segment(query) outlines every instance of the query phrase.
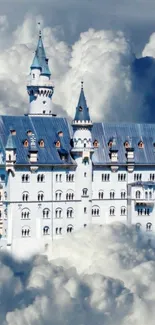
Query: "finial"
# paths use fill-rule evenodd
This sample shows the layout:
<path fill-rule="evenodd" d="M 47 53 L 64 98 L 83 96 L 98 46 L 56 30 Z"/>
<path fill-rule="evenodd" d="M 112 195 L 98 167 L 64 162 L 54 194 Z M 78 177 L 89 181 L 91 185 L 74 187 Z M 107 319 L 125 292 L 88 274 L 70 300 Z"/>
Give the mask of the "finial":
<path fill-rule="evenodd" d="M 39 37 L 43 36 L 42 35 L 41 28 L 41 24 L 42 23 L 38 22 L 39 33 Z"/>
<path fill-rule="evenodd" d="M 82 80 L 81 82 L 81 90 L 83 90 L 83 86 L 84 82 Z"/>

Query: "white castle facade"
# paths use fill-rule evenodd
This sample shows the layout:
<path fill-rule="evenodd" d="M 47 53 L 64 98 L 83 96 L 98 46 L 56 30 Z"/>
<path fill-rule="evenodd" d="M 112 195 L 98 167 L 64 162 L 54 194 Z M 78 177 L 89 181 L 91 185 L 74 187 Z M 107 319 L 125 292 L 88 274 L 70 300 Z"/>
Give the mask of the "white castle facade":
<path fill-rule="evenodd" d="M 40 34 L 37 48 L 31 68 L 30 76 L 27 88 L 30 100 L 30 111 L 28 115 L 20 116 L 0 116 L 0 123 L 0 247 L 7 247 L 11 252 L 26 250 L 30 252 L 45 248 L 54 240 L 92 224 L 102 225 L 118 221 L 130 225 L 134 225 L 137 231 L 145 230 L 150 241 L 155 228 L 155 124 L 131 124 L 93 123 L 91 120 L 82 85 L 79 99 L 72 125 L 64 118 L 54 116 L 51 110 L 51 102 L 54 89 L 51 80 L 51 76 L 41 36 Z"/>

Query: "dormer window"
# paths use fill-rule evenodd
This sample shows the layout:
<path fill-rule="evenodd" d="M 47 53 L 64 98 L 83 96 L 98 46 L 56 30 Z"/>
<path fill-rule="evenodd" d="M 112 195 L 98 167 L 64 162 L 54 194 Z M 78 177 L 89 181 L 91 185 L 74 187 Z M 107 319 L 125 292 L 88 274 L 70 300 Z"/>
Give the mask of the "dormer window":
<path fill-rule="evenodd" d="M 58 134 L 59 137 L 62 137 L 63 136 L 63 132 L 61 131 L 59 131 Z"/>
<path fill-rule="evenodd" d="M 27 139 L 23 141 L 23 143 L 24 147 L 28 147 L 29 145 L 29 143 Z"/>
<path fill-rule="evenodd" d="M 94 148 L 98 148 L 99 146 L 99 144 L 97 140 L 94 140 L 93 144 Z"/>
<path fill-rule="evenodd" d="M 131 147 L 130 146 L 130 145 L 128 141 L 127 140 L 124 144 L 124 146 L 126 149 Z"/>
<path fill-rule="evenodd" d="M 138 144 L 139 149 L 140 148 L 144 148 L 144 144 L 143 141 L 140 141 Z"/>
<path fill-rule="evenodd" d="M 28 130 L 27 133 L 28 136 L 31 136 L 32 135 L 32 131 L 30 130 Z"/>
<path fill-rule="evenodd" d="M 16 135 L 16 131 L 17 130 L 14 129 L 10 130 L 11 135 Z"/>
<path fill-rule="evenodd" d="M 38 142 L 40 147 L 43 148 L 44 148 L 45 144 L 44 145 L 44 140 L 41 140 Z"/>
<path fill-rule="evenodd" d="M 79 110 L 80 111 L 84 110 L 83 109 L 80 105 Z"/>
<path fill-rule="evenodd" d="M 60 148 L 60 141 L 57 141 L 55 144 L 56 148 Z"/>
<path fill-rule="evenodd" d="M 113 141 L 111 139 L 108 143 L 109 148 L 111 148 L 113 144 Z"/>

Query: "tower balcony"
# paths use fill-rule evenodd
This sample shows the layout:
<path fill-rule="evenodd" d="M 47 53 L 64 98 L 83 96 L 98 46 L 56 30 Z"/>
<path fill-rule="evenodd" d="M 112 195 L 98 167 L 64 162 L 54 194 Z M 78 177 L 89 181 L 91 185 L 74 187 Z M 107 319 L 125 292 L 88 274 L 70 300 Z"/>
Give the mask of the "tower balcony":
<path fill-rule="evenodd" d="M 33 87 L 31 86 L 36 87 L 43 88 L 47 87 L 47 88 L 51 87 L 54 88 L 54 84 L 53 84 L 52 80 L 46 80 L 45 82 L 41 81 L 38 81 L 38 82 L 34 80 L 28 80 L 27 85 L 27 87 Z"/>
<path fill-rule="evenodd" d="M 153 199 L 142 199 L 136 198 L 135 200 L 135 204 L 137 207 L 140 206 L 154 206 L 154 202 L 155 202 Z"/>

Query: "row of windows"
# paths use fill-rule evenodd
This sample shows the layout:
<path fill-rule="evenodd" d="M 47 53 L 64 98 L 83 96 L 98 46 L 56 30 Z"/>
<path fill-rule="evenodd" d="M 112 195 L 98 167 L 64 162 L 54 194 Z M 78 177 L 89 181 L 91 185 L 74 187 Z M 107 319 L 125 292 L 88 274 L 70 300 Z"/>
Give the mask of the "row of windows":
<path fill-rule="evenodd" d="M 101 177 L 102 183 L 103 181 L 105 182 L 109 182 L 110 180 L 110 174 L 108 173 L 104 173 L 106 174 L 102 174 Z M 118 176 L 118 181 L 126 181 L 127 179 L 127 174 L 123 173 L 119 173 Z M 134 181 L 142 181 L 142 173 L 135 173 L 134 176 Z M 150 181 L 154 181 L 155 179 L 155 174 L 150 174 Z"/>
<path fill-rule="evenodd" d="M 152 199 L 152 191 L 145 191 L 145 199 Z M 141 191 L 137 190 L 135 194 L 136 199 L 141 199 L 142 195 Z"/>
<path fill-rule="evenodd" d="M 105 182 L 109 182 L 110 180 L 110 174 L 106 173 L 101 175 L 101 180 Z M 123 181 L 123 182 L 127 180 L 127 174 L 123 173 L 119 173 L 118 176 L 118 181 Z M 74 182 L 75 176 L 74 174 L 66 174 L 66 181 L 69 182 Z M 43 174 L 38 174 L 37 178 L 37 182 L 45 182 L 45 175 Z M 22 182 L 28 182 L 30 181 L 30 177 L 29 174 L 23 174 L 22 177 Z M 141 173 L 137 173 L 135 174 L 134 175 L 134 181 L 141 181 L 142 179 L 142 175 Z M 62 182 L 62 174 L 56 174 L 56 182 Z M 150 174 L 150 181 L 154 181 L 155 179 L 155 174 Z M 87 175 L 86 171 L 84 174 L 84 177 L 88 176 Z"/>
<path fill-rule="evenodd" d="M 98 206 L 94 206 L 92 209 L 92 216 L 100 216 L 100 208 Z M 112 206 L 109 208 L 109 214 L 110 216 L 114 216 L 115 214 L 116 209 L 114 208 L 116 207 Z M 120 214 L 123 216 L 125 216 L 127 212 L 126 207 L 122 206 L 120 210 Z"/>
<path fill-rule="evenodd" d="M 153 228 L 152 223 L 148 222 L 146 225 L 146 231 L 152 231 Z M 139 223 L 137 223 L 136 225 L 136 229 L 138 232 L 141 228 L 143 226 Z"/>
<path fill-rule="evenodd" d="M 141 208 L 139 209 L 139 207 L 137 210 L 137 214 L 140 215 L 150 215 L 150 209 L 148 208 Z"/>
<path fill-rule="evenodd" d="M 30 210 L 28 208 L 24 208 L 21 213 L 21 219 L 30 219 Z M 50 218 L 50 210 L 46 208 L 42 211 L 42 215 L 44 219 L 46 219 Z M 63 212 L 64 211 L 60 208 L 57 208 L 55 211 L 55 217 L 58 218 L 62 218 Z M 74 214 L 74 212 L 73 208 L 68 208 L 66 212 L 67 219 L 68 218 L 73 218 Z M 84 208 L 84 213 L 86 213 L 86 208 Z"/>
<path fill-rule="evenodd" d="M 71 192 L 67 192 L 66 195 L 66 200 L 74 200 L 74 195 L 73 191 L 69 191 Z M 58 190 L 55 194 L 55 200 L 60 201 L 62 198 L 62 191 Z M 22 200 L 24 201 L 28 201 L 29 199 L 29 193 L 27 192 L 23 192 L 22 196 Z M 40 191 L 39 193 L 38 191 L 38 201 L 43 201 L 44 199 L 44 193 Z M 88 189 L 84 188 L 82 191 L 82 195 L 85 196 L 89 195 L 88 194 Z"/>
<path fill-rule="evenodd" d="M 22 238 L 23 237 L 30 237 L 31 235 L 31 228 L 27 226 L 24 226 L 21 231 Z M 44 226 L 42 230 L 42 234 L 45 235 L 50 235 L 50 227 L 48 226 Z M 56 227 L 55 229 L 55 233 L 56 235 L 61 234 L 62 234 L 62 227 Z M 73 225 L 68 225 L 66 231 L 67 233 L 71 233 L 73 230 Z"/>

